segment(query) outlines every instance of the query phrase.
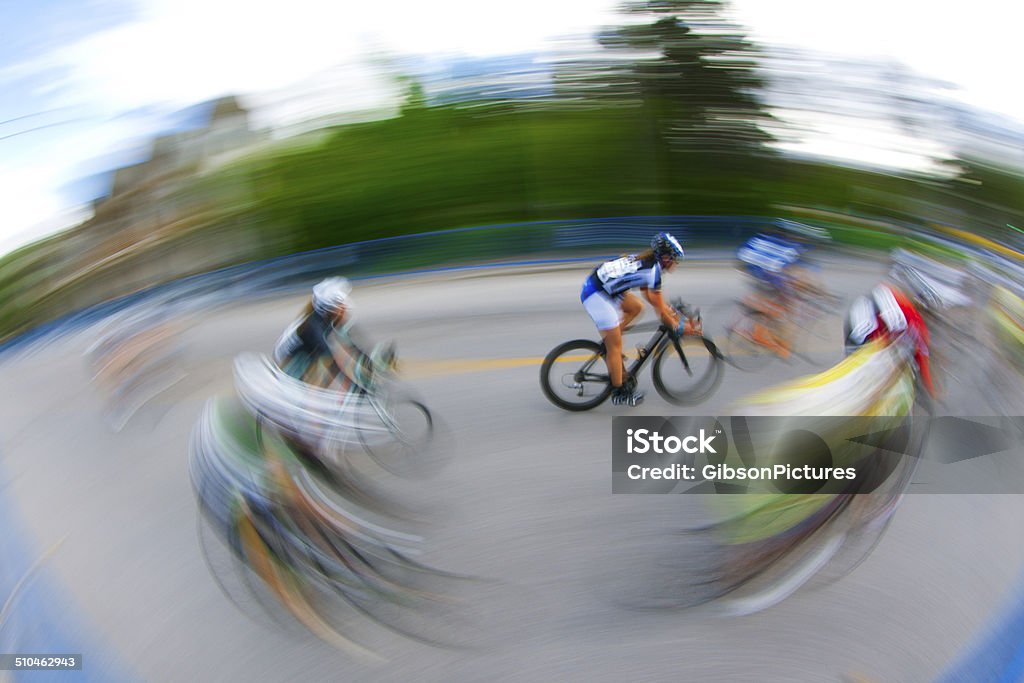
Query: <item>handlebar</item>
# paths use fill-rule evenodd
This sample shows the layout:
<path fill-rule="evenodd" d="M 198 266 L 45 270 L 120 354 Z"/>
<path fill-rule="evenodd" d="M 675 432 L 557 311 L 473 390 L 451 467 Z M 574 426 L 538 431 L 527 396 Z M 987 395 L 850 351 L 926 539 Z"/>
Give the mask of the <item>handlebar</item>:
<path fill-rule="evenodd" d="M 689 323 L 686 327 L 686 334 L 702 335 L 702 321 L 700 309 L 691 306 L 685 303 L 680 299 L 676 298 L 671 301 L 669 306 L 681 316 L 681 320 L 687 321 Z M 632 332 L 653 331 L 661 329 L 669 329 L 660 321 L 655 321 L 633 324 L 625 331 Z"/>
<path fill-rule="evenodd" d="M 680 315 L 684 330 L 684 334 L 702 335 L 702 321 L 700 309 L 683 302 L 680 298 L 676 298 L 671 301 L 671 307 Z"/>
<path fill-rule="evenodd" d="M 701 320 L 701 312 L 699 308 L 694 307 L 682 301 L 682 299 L 677 297 L 671 301 L 671 307 L 683 317 L 690 320 L 699 321 Z"/>

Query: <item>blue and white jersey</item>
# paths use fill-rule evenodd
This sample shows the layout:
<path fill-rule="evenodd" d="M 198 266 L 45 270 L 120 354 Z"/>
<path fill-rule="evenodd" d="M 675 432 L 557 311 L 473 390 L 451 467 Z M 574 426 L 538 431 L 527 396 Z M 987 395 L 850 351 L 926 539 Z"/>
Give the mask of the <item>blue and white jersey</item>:
<path fill-rule="evenodd" d="M 800 260 L 804 250 L 798 245 L 780 238 L 763 235 L 756 235 L 746 242 L 737 252 L 737 259 L 754 269 L 758 269 L 771 274 L 779 273 Z"/>
<path fill-rule="evenodd" d="M 603 263 L 592 272 L 585 282 L 581 296 L 584 300 L 594 292 L 602 292 L 612 297 L 618 297 L 635 288 L 651 289 L 657 291 L 661 289 L 662 270 L 659 261 L 654 257 L 647 259 L 639 259 L 635 254 Z"/>

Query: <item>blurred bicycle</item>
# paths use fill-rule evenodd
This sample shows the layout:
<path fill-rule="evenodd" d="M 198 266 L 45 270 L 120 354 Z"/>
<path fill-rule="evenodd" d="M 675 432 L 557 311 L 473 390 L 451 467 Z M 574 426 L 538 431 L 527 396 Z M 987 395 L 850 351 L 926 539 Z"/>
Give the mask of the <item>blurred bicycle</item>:
<path fill-rule="evenodd" d="M 810 258 L 814 245 L 831 240 L 826 230 L 791 221 L 777 219 L 768 230 L 752 237 L 737 250 L 737 262 L 752 284 L 752 292 L 738 302 L 738 311 L 726 327 L 726 338 L 722 348 L 730 363 L 739 369 L 748 371 L 760 368 L 774 356 L 788 361 L 794 354 L 805 355 L 803 344 L 813 339 L 825 339 L 825 329 L 821 323 L 836 310 L 840 300 L 828 292 L 820 280 L 818 267 Z"/>
<path fill-rule="evenodd" d="M 130 308 L 107 319 L 100 328 L 97 337 L 84 354 L 92 376 L 92 380 L 105 398 L 104 412 L 111 429 L 121 431 L 137 412 L 158 396 L 185 378 L 182 360 L 185 350 L 183 336 L 189 325 L 187 313 L 174 307 L 170 301 L 150 301 Z"/>
<path fill-rule="evenodd" d="M 392 370 L 380 368 L 372 381 L 366 381 L 342 393 L 330 384 L 325 388 L 310 385 L 287 374 L 268 358 L 257 354 L 243 354 L 235 360 L 235 383 L 239 398 L 262 422 L 277 431 L 313 466 L 324 472 L 331 471 L 342 477 L 348 476 L 350 461 L 356 453 L 365 453 L 381 468 L 400 477 L 428 476 L 444 464 L 444 452 L 440 444 L 435 444 L 436 420 L 428 407 L 398 382 Z"/>
<path fill-rule="evenodd" d="M 769 488 L 705 495 L 715 520 L 703 526 L 678 531 L 674 543 L 660 544 L 633 605 L 650 608 L 694 607 L 714 601 L 717 610 L 733 615 L 750 614 L 774 606 L 800 589 L 839 580 L 864 560 L 881 540 L 909 485 L 926 434 L 923 411 L 915 405 L 916 387 L 911 357 L 904 345 L 880 340 L 868 343 L 828 371 L 763 391 L 745 399 L 732 410 L 730 449 L 725 464 L 743 465 L 758 453 L 774 462 L 800 463 L 823 456 L 802 442 L 783 440 L 794 428 L 807 426 L 828 449 L 827 464 L 839 467 L 854 465 L 859 475 L 834 492 L 778 492 Z M 875 435 L 865 442 L 864 434 Z"/>
<path fill-rule="evenodd" d="M 982 323 L 978 325 L 983 353 L 975 353 L 981 364 L 980 370 L 977 374 L 978 388 L 996 414 L 1003 416 L 1018 416 L 1024 414 L 1024 315 L 1024 287 L 1007 282 L 993 287 L 987 301 L 982 309 Z"/>
<path fill-rule="evenodd" d="M 809 344 L 823 342 L 829 335 L 828 323 L 833 320 L 841 301 L 839 297 L 828 293 L 821 286 L 808 284 L 804 286 L 795 285 L 786 299 L 773 298 L 762 292 L 751 293 L 738 302 L 738 311 L 725 329 L 724 354 L 730 364 L 743 371 L 752 371 L 762 368 L 775 356 L 787 361 L 794 355 L 807 358 Z"/>
<path fill-rule="evenodd" d="M 432 645 L 456 647 L 466 644 L 481 625 L 473 620 L 469 606 L 459 598 L 460 590 L 473 578 L 432 568 L 412 559 L 421 538 L 372 522 L 373 512 L 360 509 L 334 489 L 332 482 L 310 469 L 290 444 L 232 400 L 209 403 L 192 437 L 189 469 L 201 511 L 200 540 L 212 572 L 225 594 L 245 611 L 247 604 L 256 603 L 266 615 L 276 616 L 281 608 L 317 637 L 356 656 L 378 660 L 378 655 L 355 635 L 363 630 L 354 618 L 363 616 L 386 630 Z"/>
<path fill-rule="evenodd" d="M 191 441 L 190 471 L 202 514 L 201 539 L 208 558 L 227 551 L 228 561 L 210 559 L 211 568 L 228 595 L 239 604 L 255 600 L 271 615 L 282 609 L 316 636 L 353 654 L 375 658 L 374 648 L 363 643 L 356 615 L 385 629 L 431 645 L 461 646 L 481 625 L 466 626 L 469 612 L 455 595 L 471 578 L 428 567 L 412 558 L 418 537 L 389 528 L 407 518 L 404 508 L 382 492 L 376 481 L 360 472 L 357 454 L 365 454 L 384 470 L 402 476 L 426 475 L 443 459 L 430 457 L 436 425 L 430 410 L 397 382 L 397 355 L 392 344 L 381 344 L 366 354 L 351 339 L 349 285 L 343 278 L 329 278 L 315 286 L 309 307 L 278 341 L 274 359 L 258 354 L 241 354 L 234 362 L 236 398 L 207 405 Z M 229 589 L 226 577 L 235 576 L 244 588 Z"/>

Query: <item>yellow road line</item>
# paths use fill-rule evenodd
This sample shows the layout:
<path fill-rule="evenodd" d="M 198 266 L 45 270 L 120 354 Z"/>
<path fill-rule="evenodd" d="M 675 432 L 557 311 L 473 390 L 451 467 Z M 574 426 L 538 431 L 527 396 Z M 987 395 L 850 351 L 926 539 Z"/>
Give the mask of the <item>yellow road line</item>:
<path fill-rule="evenodd" d="M 518 358 L 466 359 L 437 360 L 415 359 L 402 360 L 400 368 L 402 374 L 411 377 L 426 377 L 447 374 L 457 374 L 489 371 L 532 366 L 539 366 L 543 361 L 544 357 L 522 357 Z M 562 361 L 582 362 L 592 358 L 588 353 L 570 356 L 563 356 Z M 626 353 L 626 357 L 630 359 L 635 358 L 636 354 Z"/>
<path fill-rule="evenodd" d="M 419 379 L 440 376 L 492 371 L 535 366 L 540 366 L 544 357 L 532 357 L 459 359 L 447 359 L 439 360 L 406 358 L 401 360 L 399 369 L 402 376 Z M 575 354 L 577 355 L 561 357 L 563 361 L 582 362 L 592 357 L 588 354 Z M 692 353 L 697 356 L 708 354 L 705 348 L 688 349 L 688 355 Z M 636 358 L 636 351 L 626 351 L 625 356 L 631 360 Z"/>
<path fill-rule="evenodd" d="M 1024 260 L 1024 254 L 1011 248 L 995 242 L 987 238 L 959 229 L 944 225 L 933 224 L 933 226 L 966 242 L 992 250 L 1015 259 L 1019 261 Z"/>
<path fill-rule="evenodd" d="M 540 357 L 521 358 L 463 359 L 444 360 L 402 359 L 400 367 L 400 374 L 411 377 L 426 377 L 442 375 L 489 371 L 528 366 L 539 366 L 544 359 Z"/>

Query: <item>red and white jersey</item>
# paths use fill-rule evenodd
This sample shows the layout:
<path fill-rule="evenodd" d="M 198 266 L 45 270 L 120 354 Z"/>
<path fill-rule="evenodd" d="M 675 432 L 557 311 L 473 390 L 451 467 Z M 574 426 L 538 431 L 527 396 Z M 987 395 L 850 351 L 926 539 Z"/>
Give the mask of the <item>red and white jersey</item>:
<path fill-rule="evenodd" d="M 927 352 L 930 341 L 928 330 L 922 316 L 908 296 L 897 288 L 887 285 L 878 285 L 871 293 L 871 297 L 859 297 L 851 307 L 849 315 L 849 332 L 848 343 L 857 346 L 869 341 L 880 338 L 893 338 L 902 332 L 910 332 L 919 351 Z"/>

